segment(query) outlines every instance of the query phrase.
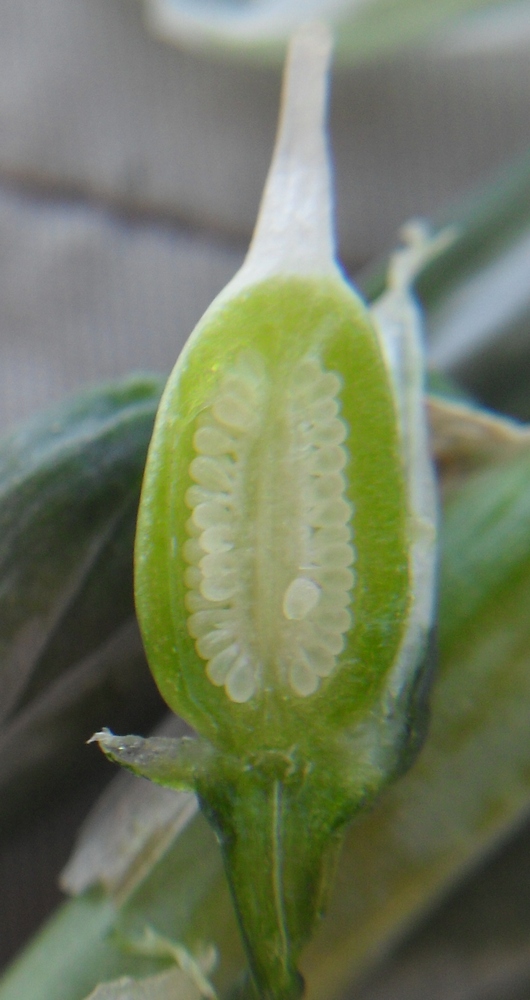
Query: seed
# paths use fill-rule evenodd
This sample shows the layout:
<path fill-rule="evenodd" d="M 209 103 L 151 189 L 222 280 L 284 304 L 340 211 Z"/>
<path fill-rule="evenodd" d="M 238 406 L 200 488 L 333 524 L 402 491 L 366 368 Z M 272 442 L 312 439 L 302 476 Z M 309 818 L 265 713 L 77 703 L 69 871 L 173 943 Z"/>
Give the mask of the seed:
<path fill-rule="evenodd" d="M 229 673 L 225 685 L 225 689 L 228 696 L 234 703 L 244 703 L 250 699 L 255 692 L 256 688 L 256 677 L 249 660 L 247 656 L 241 656 Z"/>
<path fill-rule="evenodd" d="M 196 538 L 189 538 L 184 544 L 182 548 L 182 554 L 184 559 L 189 563 L 193 565 L 198 565 L 201 560 L 204 556 L 204 550 L 201 546 Z"/>
<path fill-rule="evenodd" d="M 213 426 L 205 426 L 197 430 L 193 438 L 193 447 L 197 453 L 209 456 L 217 456 L 231 452 L 234 447 L 234 440 Z"/>
<path fill-rule="evenodd" d="M 351 596 L 349 592 L 345 590 L 328 590 L 323 594 L 322 605 L 322 609 L 327 611 L 336 608 L 347 607 L 351 601 Z"/>
<path fill-rule="evenodd" d="M 314 358 L 306 359 L 298 366 L 294 386 L 294 391 L 303 392 L 309 386 L 316 383 L 321 376 L 322 370 L 318 360 Z"/>
<path fill-rule="evenodd" d="M 337 417 L 339 410 L 339 404 L 335 399 L 329 398 L 317 399 L 308 407 L 306 416 L 313 424 L 317 424 L 327 422 Z"/>
<path fill-rule="evenodd" d="M 341 380 L 336 374 L 331 372 L 323 373 L 318 361 L 311 364 L 304 363 L 297 370 L 293 395 L 300 407 L 305 409 L 313 402 L 318 402 L 329 398 L 333 400 L 341 390 Z"/>
<path fill-rule="evenodd" d="M 208 663 L 206 670 L 207 676 L 216 686 L 220 686 L 225 683 L 227 676 L 239 654 L 239 649 L 238 644 L 234 643 L 213 657 Z"/>
<path fill-rule="evenodd" d="M 331 397 L 336 397 L 342 388 L 342 379 L 335 372 L 326 372 L 321 378 L 318 384 L 322 396 L 327 395 Z"/>
<path fill-rule="evenodd" d="M 186 521 L 185 525 L 187 533 L 189 536 L 197 538 L 201 535 L 201 529 L 196 525 L 192 518 L 190 518 Z"/>
<path fill-rule="evenodd" d="M 319 644 L 329 651 L 329 653 L 333 655 L 334 658 L 343 651 L 345 644 L 345 640 L 343 634 L 339 633 L 326 631 L 320 628 L 313 629 L 315 638 L 318 640 Z"/>
<path fill-rule="evenodd" d="M 328 422 L 330 423 L 317 424 L 309 430 L 308 439 L 314 444 L 320 446 L 326 446 L 339 445 L 343 443 L 347 436 L 347 429 L 344 423 L 338 419 Z"/>
<path fill-rule="evenodd" d="M 193 510 L 198 505 L 207 502 L 212 499 L 212 493 L 198 486 L 193 486 L 188 488 L 184 497 L 186 505 Z"/>
<path fill-rule="evenodd" d="M 212 526 L 201 533 L 200 537 L 202 550 L 211 553 L 218 553 L 225 552 L 233 548 L 233 533 L 228 525 Z"/>
<path fill-rule="evenodd" d="M 189 473 L 192 479 L 201 486 L 209 490 L 230 492 L 233 485 L 233 480 L 230 474 L 232 464 L 221 458 L 216 458 L 200 456 L 192 460 L 189 469 Z"/>
<path fill-rule="evenodd" d="M 312 694 L 317 690 L 319 682 L 318 676 L 303 659 L 294 662 L 289 669 L 289 682 L 292 689 L 295 693 L 303 697 L 306 697 Z"/>
<path fill-rule="evenodd" d="M 233 620 L 233 614 L 230 610 L 224 609 L 209 609 L 190 615 L 187 622 L 189 632 L 192 637 L 197 639 L 207 634 L 216 628 L 221 628 L 226 625 L 230 625 Z"/>
<path fill-rule="evenodd" d="M 337 446 L 316 449 L 310 457 L 308 461 L 308 468 L 313 475 L 325 476 L 340 472 L 346 464 L 347 458 L 344 448 Z"/>
<path fill-rule="evenodd" d="M 309 488 L 311 497 L 315 502 L 329 500 L 341 497 L 344 491 L 345 485 L 343 476 L 339 474 L 325 476 L 311 477 L 309 481 Z"/>
<path fill-rule="evenodd" d="M 355 577 L 351 570 L 326 566 L 320 566 L 313 570 L 313 575 L 326 593 L 332 592 L 338 590 L 351 590 L 355 581 Z"/>
<path fill-rule="evenodd" d="M 287 684 L 292 692 L 303 698 L 317 691 L 320 677 L 331 675 L 345 643 L 344 634 L 349 628 L 354 575 L 348 568 L 353 563 L 352 530 L 353 506 L 346 498 L 346 480 L 342 472 L 349 456 L 344 445 L 348 429 L 338 414 L 341 379 L 332 372 L 326 372 L 318 358 L 307 357 L 288 378 L 284 403 L 272 396 L 274 386 L 259 352 L 243 352 L 221 380 L 216 396 L 198 417 L 193 442 L 196 453 L 189 470 L 196 484 L 187 490 L 186 501 L 192 512 L 187 525 L 188 537 L 182 552 L 190 564 L 185 574 L 190 631 L 211 683 L 224 686 L 229 699 L 240 704 L 252 698 L 263 683 L 259 661 L 261 640 L 248 637 L 262 632 L 260 607 L 254 602 L 265 599 L 269 583 L 262 589 L 261 572 L 276 573 L 273 561 L 278 561 L 281 577 L 291 581 L 284 591 L 280 615 L 274 620 L 276 604 L 268 602 L 267 627 L 283 668 L 278 667 L 277 682 Z M 278 420 L 278 443 L 286 441 L 288 452 L 281 461 L 267 459 L 268 436 L 265 432 L 265 420 Z M 270 542 L 276 530 L 276 496 L 282 496 L 284 488 L 294 492 L 289 511 L 282 506 L 278 526 L 286 543 L 276 552 Z M 273 504 L 269 511 L 262 505 L 260 521 L 253 521 L 251 500 L 257 493 L 262 503 Z M 265 461 L 258 463 L 263 444 Z M 248 636 L 242 623 L 251 624 Z"/>
<path fill-rule="evenodd" d="M 234 571 L 218 576 L 214 576 L 203 579 L 200 585 L 200 591 L 203 596 L 214 602 L 219 602 L 227 600 L 233 597 L 236 593 L 238 589 L 238 577 L 236 572 Z"/>
<path fill-rule="evenodd" d="M 198 639 L 196 643 L 196 650 L 202 658 L 207 660 L 215 656 L 220 653 L 232 644 L 234 638 L 233 631 L 225 629 L 215 629 L 215 630 Z"/>
<path fill-rule="evenodd" d="M 235 572 L 237 565 L 235 553 L 227 551 L 225 552 L 215 552 L 204 555 L 199 564 L 204 577 L 220 577 Z"/>
<path fill-rule="evenodd" d="M 184 573 L 184 580 L 186 587 L 192 590 L 198 589 L 202 580 L 202 574 L 199 568 L 195 566 L 189 566 Z"/>
<path fill-rule="evenodd" d="M 346 568 L 352 564 L 354 556 L 352 546 L 346 543 L 332 544 L 327 545 L 317 542 L 313 544 L 313 554 L 319 566 L 335 568 Z"/>
<path fill-rule="evenodd" d="M 204 610 L 211 609 L 211 603 L 204 598 L 197 590 L 188 590 L 185 596 L 184 600 L 187 610 L 193 613 Z"/>
<path fill-rule="evenodd" d="M 336 631 L 342 633 L 346 632 L 351 627 L 351 616 L 349 610 L 337 608 L 333 609 L 329 609 L 326 607 L 316 609 L 314 616 L 314 623 L 331 631 Z"/>
<path fill-rule="evenodd" d="M 311 580 L 304 577 L 298 577 L 290 583 L 284 594 L 283 603 L 282 607 L 284 616 L 290 620 L 302 620 L 316 607 L 321 595 L 321 591 L 319 586 Z"/>
<path fill-rule="evenodd" d="M 232 515 L 230 510 L 221 499 L 199 504 L 193 511 L 192 520 L 196 526 L 202 529 L 216 528 L 222 524 L 230 524 L 232 520 Z"/>
<path fill-rule="evenodd" d="M 238 431 L 247 431 L 254 421 L 254 416 L 252 410 L 243 401 L 232 395 L 226 395 L 217 400 L 211 409 L 214 416 L 221 424 Z"/>
<path fill-rule="evenodd" d="M 308 523 L 314 527 L 325 527 L 339 525 L 343 525 L 349 521 L 351 514 L 351 507 L 349 503 L 342 499 L 331 500 L 317 505 L 311 509 L 307 516 Z"/>
<path fill-rule="evenodd" d="M 351 534 L 351 530 L 348 524 L 338 524 L 340 525 L 324 526 L 314 533 L 313 537 L 315 548 L 322 547 L 336 543 L 349 541 Z"/>
<path fill-rule="evenodd" d="M 222 398 L 229 397 L 233 397 L 238 400 L 244 405 L 249 406 L 253 406 L 256 400 L 256 391 L 258 387 L 255 378 L 249 373 L 240 370 L 224 377 L 222 388 Z"/>
<path fill-rule="evenodd" d="M 335 666 L 335 657 L 329 650 L 322 646 L 318 645 L 313 645 L 304 650 L 307 661 L 311 670 L 315 672 L 320 677 L 325 677 L 330 675 Z"/>

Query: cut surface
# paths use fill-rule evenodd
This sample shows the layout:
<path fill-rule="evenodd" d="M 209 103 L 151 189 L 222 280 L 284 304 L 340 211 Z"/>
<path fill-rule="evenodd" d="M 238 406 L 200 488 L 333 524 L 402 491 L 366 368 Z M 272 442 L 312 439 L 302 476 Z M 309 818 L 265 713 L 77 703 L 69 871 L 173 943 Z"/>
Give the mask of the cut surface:
<path fill-rule="evenodd" d="M 352 622 L 351 598 L 353 585 L 352 504 L 346 497 L 347 427 L 340 415 L 341 378 L 333 372 L 326 371 L 318 357 L 309 356 L 292 371 L 271 376 L 259 351 L 241 351 L 232 369 L 222 377 L 208 407 L 198 417 L 193 442 L 195 454 L 188 471 L 193 484 L 185 494 L 190 513 L 183 553 L 188 566 L 185 576 L 188 633 L 196 640 L 197 653 L 205 662 L 206 675 L 215 686 L 223 686 L 232 702 L 244 703 L 264 689 L 281 686 L 300 698 L 314 694 L 322 678 L 332 675 Z"/>

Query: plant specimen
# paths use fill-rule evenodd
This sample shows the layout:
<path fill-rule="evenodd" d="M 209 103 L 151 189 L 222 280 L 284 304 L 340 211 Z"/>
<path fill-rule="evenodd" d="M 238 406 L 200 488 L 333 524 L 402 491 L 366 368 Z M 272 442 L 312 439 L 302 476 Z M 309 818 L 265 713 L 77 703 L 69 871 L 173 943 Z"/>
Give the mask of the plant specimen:
<path fill-rule="evenodd" d="M 324 118 L 330 38 L 323 25 L 302 28 L 291 45 L 279 135 L 254 237 L 242 268 L 199 322 L 175 367 L 162 398 L 147 461 L 136 540 L 136 597 L 138 614 L 151 670 L 168 705 L 198 731 L 198 739 L 117 737 L 105 730 L 94 737 L 111 758 L 160 784 L 194 790 L 220 841 L 254 985 L 261 996 L 285 1000 L 303 991 L 296 963 L 321 911 L 346 823 L 411 763 L 424 735 L 430 662 L 428 650 L 433 611 L 436 503 L 426 426 L 419 316 L 409 288 L 417 271 L 448 237 L 430 242 L 421 225 L 408 227 L 390 269 L 387 289 L 370 311 L 343 277 L 334 257 L 330 182 Z"/>

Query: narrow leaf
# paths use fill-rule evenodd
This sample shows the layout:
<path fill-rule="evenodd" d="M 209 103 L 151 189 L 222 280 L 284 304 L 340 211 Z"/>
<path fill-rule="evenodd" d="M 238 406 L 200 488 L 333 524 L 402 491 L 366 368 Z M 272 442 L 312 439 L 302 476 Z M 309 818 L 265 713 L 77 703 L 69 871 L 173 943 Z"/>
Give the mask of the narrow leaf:
<path fill-rule="evenodd" d="M 105 721 L 115 723 L 124 718 L 153 719 L 159 703 L 145 668 L 139 637 L 135 627 L 132 585 L 132 547 L 141 477 L 161 383 L 154 377 L 134 377 L 84 393 L 21 427 L 0 444 L 0 688 L 0 784 L 3 824 L 28 801 L 33 809 L 52 781 L 78 761 L 83 738 Z"/>

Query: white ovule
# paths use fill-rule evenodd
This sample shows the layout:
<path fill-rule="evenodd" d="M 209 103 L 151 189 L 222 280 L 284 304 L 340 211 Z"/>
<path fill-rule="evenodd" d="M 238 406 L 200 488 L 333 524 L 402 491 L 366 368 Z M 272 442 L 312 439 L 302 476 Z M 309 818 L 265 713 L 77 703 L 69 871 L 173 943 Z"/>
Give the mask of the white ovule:
<path fill-rule="evenodd" d="M 284 595 L 282 606 L 283 613 L 288 620 L 303 620 L 316 606 L 319 600 L 321 591 L 320 587 L 312 580 L 302 577 L 298 577 L 290 583 Z"/>
<path fill-rule="evenodd" d="M 188 539 L 181 552 L 189 565 L 185 575 L 189 633 L 196 641 L 197 654 L 206 662 L 206 677 L 236 703 L 246 703 L 265 688 L 281 685 L 300 698 L 316 692 L 322 679 L 332 675 L 352 624 L 351 603 L 353 584 L 352 505 L 348 499 L 344 471 L 347 464 L 347 428 L 340 415 L 340 377 L 324 369 L 318 357 L 308 357 L 292 370 L 271 380 L 263 357 L 256 351 L 244 351 L 220 381 L 209 406 L 199 416 L 193 442 L 196 454 L 188 471 L 194 484 L 186 491 L 186 502 L 192 513 L 187 525 Z"/>

